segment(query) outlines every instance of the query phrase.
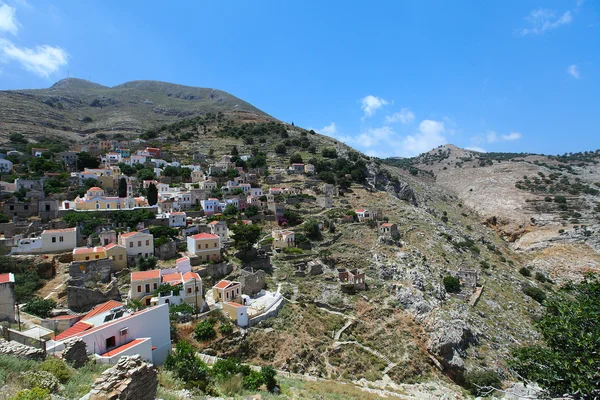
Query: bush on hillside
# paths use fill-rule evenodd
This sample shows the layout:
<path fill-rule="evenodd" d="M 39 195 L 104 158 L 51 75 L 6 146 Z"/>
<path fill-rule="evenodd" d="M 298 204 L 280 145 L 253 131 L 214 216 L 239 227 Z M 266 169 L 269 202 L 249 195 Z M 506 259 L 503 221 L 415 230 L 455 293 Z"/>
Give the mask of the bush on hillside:
<path fill-rule="evenodd" d="M 196 326 L 194 330 L 194 338 L 200 342 L 206 341 L 212 339 L 216 337 L 216 332 L 211 321 L 206 320 L 199 323 Z"/>
<path fill-rule="evenodd" d="M 448 275 L 443 278 L 443 282 L 446 292 L 451 293 L 456 293 L 460 292 L 460 287 L 461 287 L 459 279 L 455 277 Z"/>
<path fill-rule="evenodd" d="M 495 390 L 492 389 L 501 389 L 502 383 L 497 373 L 493 371 L 489 370 L 485 371 L 480 370 L 467 373 L 465 377 L 466 386 L 471 392 L 475 396 L 481 396 L 489 394 Z"/>
<path fill-rule="evenodd" d="M 523 289 L 523 293 L 528 296 L 535 300 L 539 303 L 543 303 L 546 298 L 546 294 L 543 290 L 536 287 L 530 286 L 528 286 Z"/>

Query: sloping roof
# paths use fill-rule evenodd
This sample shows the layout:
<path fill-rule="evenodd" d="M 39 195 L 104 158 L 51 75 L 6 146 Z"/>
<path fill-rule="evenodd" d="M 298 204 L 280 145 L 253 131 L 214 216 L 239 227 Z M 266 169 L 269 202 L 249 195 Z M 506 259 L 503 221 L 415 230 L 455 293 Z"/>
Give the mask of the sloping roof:
<path fill-rule="evenodd" d="M 161 274 L 159 269 L 153 269 L 155 270 L 144 271 L 140 271 L 132 272 L 131 275 L 131 281 L 135 281 L 153 279 L 160 278 Z"/>
<path fill-rule="evenodd" d="M 194 235 L 191 237 L 195 240 L 213 239 L 217 239 L 218 237 L 217 235 L 206 233 L 201 233 L 199 234 Z"/>
<path fill-rule="evenodd" d="M 83 332 L 92 328 L 92 325 L 84 321 L 79 321 L 64 331 L 57 335 L 54 339 L 56 341 L 60 341 Z"/>
<path fill-rule="evenodd" d="M 148 233 L 136 231 L 131 231 L 133 232 L 124 233 L 120 235 L 120 236 L 125 238 L 133 236 L 137 234 L 140 234 L 151 235 Z"/>
<path fill-rule="evenodd" d="M 183 261 L 188 261 L 191 259 L 187 256 L 184 256 L 176 260 L 176 263 L 185 262 Z"/>
<path fill-rule="evenodd" d="M 91 188 L 87 190 L 89 191 L 94 191 L 103 190 L 99 187 L 91 187 Z"/>
<path fill-rule="evenodd" d="M 177 272 L 173 273 L 162 275 L 161 280 L 164 283 L 169 283 L 174 284 L 180 282 L 181 282 L 181 273 Z"/>
<path fill-rule="evenodd" d="M 195 272 L 190 271 L 183 274 L 183 280 L 186 281 L 192 280 L 195 279 L 201 279 L 199 275 Z"/>
<path fill-rule="evenodd" d="M 110 300 L 106 302 L 98 305 L 91 310 L 91 311 L 87 313 L 83 319 L 84 320 L 86 320 L 103 313 L 113 309 L 117 307 L 124 307 L 123 303 L 114 300 Z"/>
<path fill-rule="evenodd" d="M 3 283 L 14 282 L 14 275 L 11 273 L 3 273 L 5 274 L 0 274 L 0 283 Z"/>
<path fill-rule="evenodd" d="M 119 247 L 124 248 L 124 247 L 118 244 L 114 243 L 111 243 L 107 245 L 103 248 L 106 250 L 112 249 L 114 247 Z"/>
<path fill-rule="evenodd" d="M 107 357 L 111 357 L 120 353 L 148 339 L 144 338 L 145 339 L 135 339 L 127 343 L 105 353 L 100 356 Z"/>
<path fill-rule="evenodd" d="M 56 229 L 49 229 L 42 231 L 44 232 L 49 233 L 53 233 L 70 232 L 75 232 L 76 228 L 76 227 L 72 228 Z"/>
<path fill-rule="evenodd" d="M 221 281 L 217 283 L 214 287 L 218 289 L 224 289 L 233 285 L 239 285 L 240 283 L 236 281 L 222 280 Z"/>

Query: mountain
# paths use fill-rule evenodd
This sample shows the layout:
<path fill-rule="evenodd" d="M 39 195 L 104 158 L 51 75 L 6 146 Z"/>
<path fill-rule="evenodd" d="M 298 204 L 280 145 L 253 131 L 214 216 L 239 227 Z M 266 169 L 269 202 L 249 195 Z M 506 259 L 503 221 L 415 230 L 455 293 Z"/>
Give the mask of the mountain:
<path fill-rule="evenodd" d="M 154 81 L 132 81 L 113 87 L 107 87 L 81 79 L 69 78 L 60 81 L 47 89 L 0 91 L 0 141 L 6 141 L 9 134 L 16 133 L 22 134 L 32 140 L 55 138 L 65 140 L 76 141 L 99 134 L 138 134 L 155 127 L 172 123 L 185 118 L 213 113 L 237 114 L 249 119 L 271 120 L 269 116 L 257 108 L 238 98 L 220 90 L 205 88 L 199 88 Z"/>

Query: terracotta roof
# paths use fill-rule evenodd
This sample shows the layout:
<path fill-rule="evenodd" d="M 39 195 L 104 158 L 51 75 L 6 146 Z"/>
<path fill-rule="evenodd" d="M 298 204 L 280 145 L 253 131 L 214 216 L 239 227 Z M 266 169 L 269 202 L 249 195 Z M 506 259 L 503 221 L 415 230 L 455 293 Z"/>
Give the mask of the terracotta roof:
<path fill-rule="evenodd" d="M 92 191 L 103 190 L 99 187 L 90 187 L 92 188 L 88 189 L 88 191 Z"/>
<path fill-rule="evenodd" d="M 173 273 L 162 275 L 161 280 L 164 283 L 169 283 L 173 284 L 179 282 L 181 282 L 181 273 L 177 272 L 175 273 Z"/>
<path fill-rule="evenodd" d="M 72 326 L 67 329 L 59 334 L 55 336 L 54 341 L 60 341 L 83 332 L 92 328 L 92 325 L 83 321 L 79 321 Z"/>
<path fill-rule="evenodd" d="M 153 269 L 155 270 L 131 272 L 131 281 L 154 279 L 160 278 L 161 274 L 159 269 Z"/>
<path fill-rule="evenodd" d="M 213 221 L 208 224 L 210 225 L 215 225 L 219 223 L 221 221 Z"/>
<path fill-rule="evenodd" d="M 183 256 L 185 257 L 182 257 L 176 260 L 176 263 L 183 262 L 187 260 L 189 261 L 191 259 L 187 256 Z"/>
<path fill-rule="evenodd" d="M 191 237 L 195 240 L 214 239 L 218 238 L 218 236 L 213 234 L 205 233 L 201 233 L 199 234 L 194 235 Z"/>
<path fill-rule="evenodd" d="M 200 275 L 195 272 L 190 271 L 183 274 L 183 280 L 186 281 L 194 279 L 200 279 Z"/>
<path fill-rule="evenodd" d="M 233 302 L 228 302 L 225 304 L 231 305 L 229 306 L 239 307 L 243 307 L 243 305 Z"/>
<path fill-rule="evenodd" d="M 114 247 L 123 247 L 123 246 L 113 243 L 111 243 L 109 244 L 104 247 L 106 251 L 107 250 L 112 249 Z"/>
<path fill-rule="evenodd" d="M 226 280 L 221 280 L 221 281 L 217 283 L 214 287 L 220 289 L 224 289 L 232 285 L 239 284 L 239 282 Z"/>
<path fill-rule="evenodd" d="M 363 212 L 368 211 L 363 209 L 359 209 L 355 211 L 358 213 L 365 213 Z"/>
<path fill-rule="evenodd" d="M 3 283 L 14 282 L 14 275 L 11 273 L 3 273 L 5 274 L 0 274 L 0 283 Z"/>
<path fill-rule="evenodd" d="M 123 303 L 114 300 L 110 300 L 106 302 L 96 306 L 91 311 L 87 313 L 83 319 L 84 320 L 86 320 L 103 313 L 113 309 L 117 307 L 124 307 Z"/>
<path fill-rule="evenodd" d="M 382 226 L 390 227 L 394 224 L 391 223 L 383 223 Z"/>
<path fill-rule="evenodd" d="M 146 232 L 133 231 L 132 232 L 124 233 L 121 234 L 120 237 L 124 237 L 125 238 L 133 236 L 136 234 L 140 233 L 144 234 Z"/>
<path fill-rule="evenodd" d="M 97 246 L 92 248 L 84 247 L 74 248 L 73 250 L 73 254 L 85 254 L 92 253 L 101 252 L 105 249 L 102 247 Z"/>
<path fill-rule="evenodd" d="M 134 340 L 118 347 L 103 354 L 100 356 L 107 357 L 111 357 L 120 353 L 148 339 L 134 339 Z"/>

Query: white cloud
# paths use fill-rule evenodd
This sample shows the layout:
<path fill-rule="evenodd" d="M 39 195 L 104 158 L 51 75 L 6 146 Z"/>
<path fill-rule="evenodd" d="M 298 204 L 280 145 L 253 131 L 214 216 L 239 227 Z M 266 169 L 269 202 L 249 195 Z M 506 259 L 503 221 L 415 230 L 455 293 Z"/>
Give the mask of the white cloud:
<path fill-rule="evenodd" d="M 415 156 L 428 151 L 440 145 L 446 144 L 447 140 L 444 134 L 446 130 L 444 123 L 439 121 L 431 120 L 423 120 L 419 125 L 419 129 L 417 133 L 413 135 L 410 135 L 403 139 L 400 144 L 401 149 L 400 150 L 401 155 L 409 157 L 411 156 Z"/>
<path fill-rule="evenodd" d="M 55 72 L 61 67 L 68 63 L 69 56 L 67 52 L 61 48 L 47 45 L 39 45 L 34 48 L 18 47 L 11 42 L 5 39 L 0 39 L 0 57 L 19 62 L 25 69 L 42 77 L 46 77 Z"/>
<path fill-rule="evenodd" d="M 331 122 L 330 124 L 318 130 L 318 132 L 324 135 L 330 136 L 334 136 L 337 132 L 337 130 L 336 126 L 334 122 Z"/>
<path fill-rule="evenodd" d="M 415 116 L 413 112 L 407 108 L 403 108 L 398 112 L 394 113 L 391 115 L 386 116 L 386 122 L 391 123 L 400 122 L 404 124 L 409 124 L 413 122 L 415 118 Z"/>
<path fill-rule="evenodd" d="M 521 35 L 526 35 L 530 34 L 541 35 L 548 31 L 570 23 L 573 19 L 571 11 L 567 11 L 558 17 L 556 12 L 548 9 L 539 8 L 532 11 L 531 12 L 526 19 L 530 24 L 530 28 L 525 28 L 520 31 Z"/>
<path fill-rule="evenodd" d="M 489 131 L 486 137 L 488 143 L 491 143 L 496 142 L 500 139 L 498 139 L 498 135 L 493 131 Z"/>
<path fill-rule="evenodd" d="M 382 98 L 377 97 L 372 95 L 369 95 L 361 99 L 361 104 L 362 102 L 361 109 L 364 111 L 365 117 L 370 117 L 374 115 L 377 110 L 384 106 L 388 104 L 388 101 Z"/>
<path fill-rule="evenodd" d="M 13 35 L 17 34 L 19 28 L 19 24 L 16 18 L 15 8 L 11 7 L 4 3 L 0 3 L 0 32 L 7 32 Z"/>
<path fill-rule="evenodd" d="M 573 64 L 573 65 L 568 66 L 566 70 L 569 75 L 576 79 L 580 79 L 581 75 L 579 69 L 577 65 Z"/>
<path fill-rule="evenodd" d="M 378 128 L 370 128 L 366 131 L 360 134 L 357 138 L 353 139 L 353 141 L 355 144 L 367 147 L 374 147 L 379 145 L 383 141 L 387 142 L 395 133 L 391 127 L 387 126 L 385 126 Z"/>
<path fill-rule="evenodd" d="M 480 147 L 473 146 L 471 147 L 465 147 L 466 150 L 468 150 L 483 153 L 487 153 L 487 150 L 484 149 Z"/>
<path fill-rule="evenodd" d="M 502 135 L 502 140 L 507 141 L 513 141 L 522 138 L 522 134 L 518 132 L 511 132 L 508 134 Z"/>

